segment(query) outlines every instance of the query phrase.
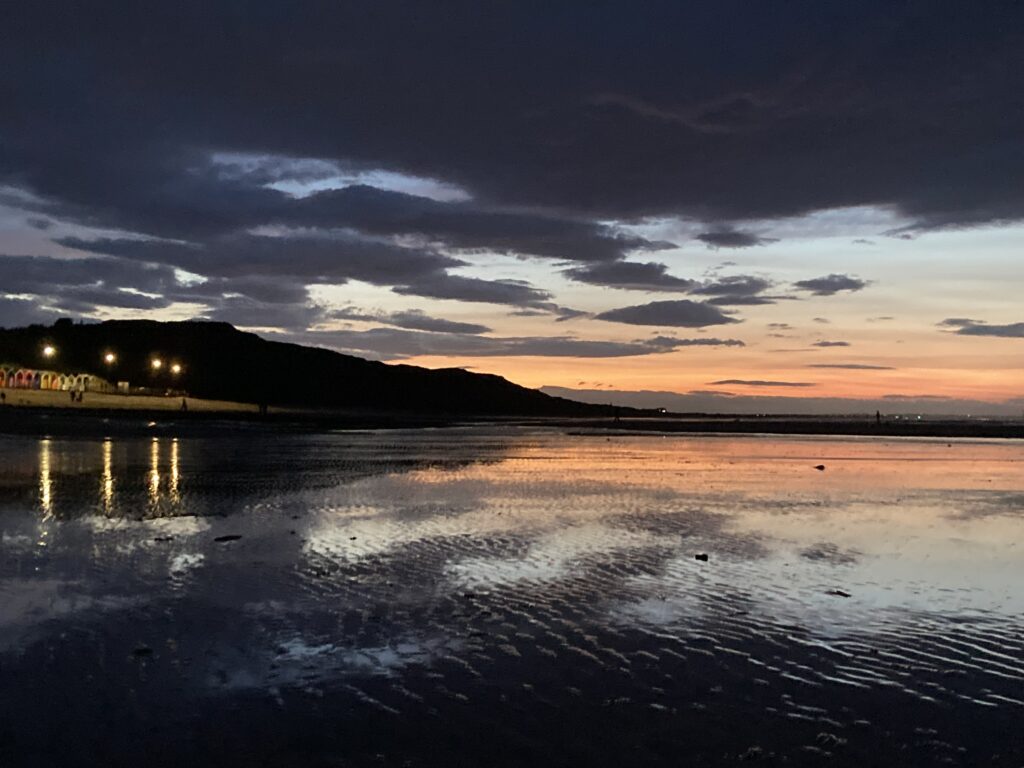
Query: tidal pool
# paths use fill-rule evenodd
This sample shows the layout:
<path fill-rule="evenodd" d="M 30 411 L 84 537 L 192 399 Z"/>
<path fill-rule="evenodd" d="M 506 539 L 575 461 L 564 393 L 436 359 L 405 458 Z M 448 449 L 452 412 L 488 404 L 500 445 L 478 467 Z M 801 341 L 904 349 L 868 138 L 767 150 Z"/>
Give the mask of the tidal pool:
<path fill-rule="evenodd" d="M 1022 765 L 1024 749 L 1024 443 L 994 441 L 566 434 L 557 430 L 480 428 L 305 435 L 269 433 L 63 439 L 0 436 L 0 766 L 713 765 L 744 760 L 790 765 Z"/>

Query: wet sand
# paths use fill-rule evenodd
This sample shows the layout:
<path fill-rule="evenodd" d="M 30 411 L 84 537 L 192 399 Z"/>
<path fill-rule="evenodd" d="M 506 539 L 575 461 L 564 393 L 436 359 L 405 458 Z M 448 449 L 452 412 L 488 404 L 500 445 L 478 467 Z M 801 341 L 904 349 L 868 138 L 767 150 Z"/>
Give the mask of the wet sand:
<path fill-rule="evenodd" d="M 1024 446 L 1017 441 L 569 435 L 556 430 L 489 428 L 323 434 L 217 432 L 202 437 L 0 438 L 0 765 L 35 765 L 714 765 L 747 760 L 779 765 L 1020 765 L 1024 757 L 1024 556 Z"/>

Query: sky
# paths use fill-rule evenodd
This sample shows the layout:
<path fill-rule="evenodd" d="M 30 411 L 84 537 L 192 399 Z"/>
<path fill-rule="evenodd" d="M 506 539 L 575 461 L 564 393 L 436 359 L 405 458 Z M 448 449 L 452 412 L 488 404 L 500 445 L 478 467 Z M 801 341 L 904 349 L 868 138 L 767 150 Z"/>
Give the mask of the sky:
<path fill-rule="evenodd" d="M 832 410 L 848 398 L 883 402 L 926 402 L 956 410 L 971 402 L 1019 413 L 1024 401 L 1024 5 L 1012 2 L 601 2 L 139 2 L 36 2 L 4 4 L 0 25 L 0 327 L 71 318 L 207 319 L 368 358 L 497 373 L 521 384 L 610 393 L 657 391 L 702 398 L 710 404 L 781 397 Z"/>

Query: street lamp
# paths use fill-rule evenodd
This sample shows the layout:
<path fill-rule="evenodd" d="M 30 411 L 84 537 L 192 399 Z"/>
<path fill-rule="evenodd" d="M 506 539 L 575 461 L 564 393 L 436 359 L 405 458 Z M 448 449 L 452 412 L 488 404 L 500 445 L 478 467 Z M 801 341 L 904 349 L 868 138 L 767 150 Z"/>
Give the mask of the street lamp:
<path fill-rule="evenodd" d="M 163 361 L 159 358 L 153 358 L 151 361 L 151 368 L 155 371 L 159 371 L 163 365 Z"/>
<path fill-rule="evenodd" d="M 106 352 L 103 358 L 104 362 L 108 365 L 111 365 L 115 363 L 117 358 L 115 354 L 111 352 Z"/>
<path fill-rule="evenodd" d="M 172 364 L 170 369 L 172 374 L 176 375 L 180 373 L 182 369 L 181 365 L 177 363 Z"/>
<path fill-rule="evenodd" d="M 47 344 L 42 349 L 42 353 L 44 357 L 48 359 L 53 358 L 56 354 L 57 350 L 53 345 Z"/>

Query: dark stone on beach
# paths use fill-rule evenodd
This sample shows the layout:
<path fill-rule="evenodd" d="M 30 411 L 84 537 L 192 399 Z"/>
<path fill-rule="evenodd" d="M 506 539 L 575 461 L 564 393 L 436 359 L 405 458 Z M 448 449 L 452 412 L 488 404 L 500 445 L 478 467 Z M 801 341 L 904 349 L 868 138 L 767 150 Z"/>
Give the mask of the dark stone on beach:
<path fill-rule="evenodd" d="M 839 589 L 829 590 L 826 594 L 832 596 L 836 596 L 840 597 L 847 598 L 851 597 L 851 594 Z"/>
<path fill-rule="evenodd" d="M 699 553 L 694 555 L 695 560 L 706 562 L 709 560 L 709 555 L 705 553 Z"/>
<path fill-rule="evenodd" d="M 764 752 L 762 748 L 758 746 L 752 746 L 739 756 L 740 761 L 754 761 L 761 760 L 764 756 Z"/>
<path fill-rule="evenodd" d="M 816 735 L 815 741 L 819 746 L 828 749 L 844 744 L 846 740 L 831 733 L 825 732 L 821 732 Z"/>
<path fill-rule="evenodd" d="M 132 655 L 138 658 L 147 657 L 151 656 L 153 652 L 152 648 L 145 645 L 140 645 L 132 650 Z"/>
<path fill-rule="evenodd" d="M 158 536 L 153 539 L 154 542 L 160 542 L 160 543 L 172 541 L 174 537 L 172 536 Z"/>
<path fill-rule="evenodd" d="M 238 540 L 243 537 L 240 535 L 230 534 L 232 535 L 224 535 L 213 538 L 215 542 L 222 543 Z"/>
<path fill-rule="evenodd" d="M 355 536 L 351 536 L 349 540 L 352 541 L 356 540 L 358 538 Z"/>
<path fill-rule="evenodd" d="M 826 467 L 825 465 L 821 464 L 814 466 L 814 470 L 815 469 L 819 471 L 825 471 Z"/>

